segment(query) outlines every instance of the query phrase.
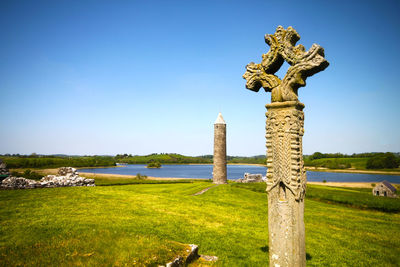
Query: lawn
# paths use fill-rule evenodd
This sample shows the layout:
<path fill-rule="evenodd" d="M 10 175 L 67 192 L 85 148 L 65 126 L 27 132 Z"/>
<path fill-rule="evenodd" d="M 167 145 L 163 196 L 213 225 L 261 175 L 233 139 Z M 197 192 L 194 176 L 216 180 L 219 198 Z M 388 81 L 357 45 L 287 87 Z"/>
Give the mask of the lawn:
<path fill-rule="evenodd" d="M 165 180 L 157 180 L 147 179 L 125 178 L 115 178 L 111 179 L 105 178 L 95 178 L 95 181 L 96 185 L 104 186 L 119 185 L 143 184 L 171 184 L 186 183 L 190 183 L 199 182 L 193 179 L 187 179 Z M 87 175 L 84 176 L 88 178 L 93 178 L 93 176 Z"/>
<path fill-rule="evenodd" d="M 367 209 L 388 212 L 400 213 L 400 199 L 396 198 L 377 197 L 372 195 L 372 189 L 364 188 L 346 188 L 326 186 L 316 185 L 309 185 L 307 187 L 307 199 L 311 200 L 315 200 L 327 203 L 338 204 L 344 205 L 360 209 Z M 233 184 L 231 186 L 245 188 L 257 192 L 265 192 L 265 184 L 259 183 L 254 184 Z"/>
<path fill-rule="evenodd" d="M 73 265 L 108 266 L 156 266 L 168 262 L 185 249 L 184 244 L 198 244 L 201 254 L 218 256 L 217 266 L 268 266 L 267 195 L 258 185 L 238 185 L 232 184 L 216 186 L 200 196 L 192 195 L 212 184 L 204 181 L 193 181 L 188 183 L 156 184 L 137 184 L 118 186 L 79 187 L 0 191 L 0 266 L 69 266 Z M 307 266 L 398 266 L 400 262 L 400 213 L 364 209 L 307 198 L 305 214 L 307 257 Z"/>

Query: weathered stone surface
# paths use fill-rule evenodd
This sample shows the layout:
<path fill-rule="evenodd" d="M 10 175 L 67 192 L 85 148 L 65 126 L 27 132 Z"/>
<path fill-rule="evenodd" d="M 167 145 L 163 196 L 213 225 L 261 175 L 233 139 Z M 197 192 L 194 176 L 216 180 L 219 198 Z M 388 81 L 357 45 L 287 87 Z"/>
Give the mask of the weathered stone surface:
<path fill-rule="evenodd" d="M 40 180 L 40 183 L 42 187 L 54 187 L 73 186 L 95 186 L 95 180 L 93 179 L 87 179 L 78 175 L 71 173 L 67 173 L 67 175 L 63 176 L 48 175 L 44 177 Z"/>
<path fill-rule="evenodd" d="M 173 261 L 166 264 L 166 267 L 181 267 L 185 266 L 184 258 L 182 256 L 178 256 L 178 257 L 173 260 Z"/>
<path fill-rule="evenodd" d="M 302 154 L 302 138 L 304 131 L 303 127 L 304 115 L 302 111 L 304 105 L 295 101 L 275 103 L 267 105 L 268 110 L 267 115 L 267 175 L 268 209 L 269 245 L 270 266 L 305 266 L 306 261 L 305 240 L 304 211 L 304 199 L 306 187 L 306 176 Z"/>
<path fill-rule="evenodd" d="M 198 246 L 194 244 L 189 244 L 187 249 L 185 255 L 180 255 L 176 257 L 173 261 L 166 264 L 166 267 L 176 267 L 185 266 L 198 258 L 199 258 L 198 251 Z"/>
<path fill-rule="evenodd" d="M 299 87 L 305 86 L 307 77 L 311 76 L 325 69 L 329 64 L 324 57 L 324 49 L 315 43 L 307 52 L 302 44 L 295 46 L 296 42 L 300 39 L 300 35 L 291 27 L 285 29 L 281 26 L 278 26 L 274 35 L 266 34 L 265 41 L 270 47 L 268 53 L 262 55 L 262 62 L 258 64 L 251 62 L 246 67 L 246 71 L 242 78 L 247 79 L 246 88 L 258 92 L 262 86 L 266 92 L 271 92 L 271 102 L 298 101 L 297 91 Z M 285 61 L 291 66 L 282 80 L 274 74 L 277 72 Z"/>
<path fill-rule="evenodd" d="M 61 167 L 58 172 L 60 174 L 66 174 L 64 175 L 48 175 L 44 177 L 39 181 L 32 180 L 21 177 L 9 177 L 3 180 L 0 185 L 0 188 L 7 189 L 27 189 L 34 188 L 55 187 L 78 186 L 95 186 L 95 179 L 87 179 L 83 177 L 79 176 L 75 169 L 70 167 Z"/>
<path fill-rule="evenodd" d="M 186 251 L 189 253 L 187 257 L 186 258 L 186 263 L 189 263 L 195 260 L 199 257 L 198 252 L 198 246 L 194 244 L 190 244 L 189 247 L 190 245 L 190 250 Z"/>
<path fill-rule="evenodd" d="M 206 262 L 210 263 L 211 262 L 216 262 L 219 258 L 215 256 L 199 255 L 198 252 L 199 249 L 197 245 L 193 244 L 189 244 L 184 254 L 185 255 L 180 255 L 176 257 L 173 261 L 170 262 L 165 265 L 167 267 L 177 267 L 186 266 L 191 263 L 195 266 L 203 266 L 202 263 Z M 210 264 L 206 264 L 207 266 Z M 161 267 L 163 266 L 158 266 Z"/>
<path fill-rule="evenodd" d="M 267 119 L 266 131 L 267 163 L 267 191 L 269 192 L 281 183 L 291 192 L 295 195 L 295 200 L 303 200 L 306 188 L 306 176 L 302 154 L 302 137 L 304 133 L 304 114 L 301 110 L 305 107 L 302 103 L 294 101 L 287 101 L 289 102 L 273 103 L 267 105 L 268 112 L 266 113 Z"/>
<path fill-rule="evenodd" d="M 227 168 L 226 163 L 227 165 L 226 156 L 226 124 L 220 112 L 214 126 L 214 141 L 213 174 L 213 183 L 218 184 L 227 184 Z"/>
<path fill-rule="evenodd" d="M 266 92 L 271 92 L 271 104 L 266 105 L 267 111 L 266 135 L 267 157 L 268 222 L 269 230 L 269 266 L 306 266 L 304 215 L 304 200 L 306 188 L 306 176 L 302 154 L 302 137 L 304 133 L 304 104 L 299 102 L 297 92 L 299 87 L 305 86 L 305 80 L 310 76 L 325 69 L 329 64 L 324 57 L 324 51 L 321 46 L 314 44 L 307 52 L 302 45 L 294 46 L 301 36 L 291 27 L 286 29 L 279 25 L 274 35 L 265 35 L 265 41 L 271 47 L 267 54 L 262 55 L 262 61 L 259 65 L 252 62 L 246 66 L 246 71 L 242 78 L 247 79 L 246 88 L 258 92 L 262 86 Z M 285 60 L 291 66 L 282 80 L 274 74 L 279 70 Z"/>
<path fill-rule="evenodd" d="M 79 174 L 75 168 L 69 167 L 62 167 L 58 169 L 58 175 L 61 176 L 66 176 L 66 175 L 71 173 L 72 174 L 77 175 Z"/>
<path fill-rule="evenodd" d="M 17 177 L 11 176 L 6 178 L 1 182 L 0 187 L 4 189 L 24 189 L 40 187 L 40 186 L 37 181 L 28 179 L 21 177 Z"/>
<path fill-rule="evenodd" d="M 200 255 L 200 259 L 207 262 L 216 262 L 218 259 L 218 257 L 216 256 Z"/>
<path fill-rule="evenodd" d="M 263 174 L 255 174 L 245 173 L 243 178 L 236 180 L 236 182 L 243 183 L 247 183 L 262 182 L 264 181 L 262 175 Z"/>
<path fill-rule="evenodd" d="M 377 184 L 372 190 L 372 194 L 375 196 L 381 196 L 393 198 L 397 198 L 398 197 L 396 193 L 397 191 L 397 189 L 391 184 L 388 181 L 384 180 L 384 181 Z"/>

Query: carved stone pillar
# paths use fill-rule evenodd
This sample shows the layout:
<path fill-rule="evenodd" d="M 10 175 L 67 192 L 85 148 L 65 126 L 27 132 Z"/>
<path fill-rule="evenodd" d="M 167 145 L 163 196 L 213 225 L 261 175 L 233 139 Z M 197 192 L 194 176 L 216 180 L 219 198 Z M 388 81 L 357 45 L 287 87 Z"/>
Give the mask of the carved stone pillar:
<path fill-rule="evenodd" d="M 267 169 L 268 213 L 269 241 L 269 254 L 271 266 L 306 266 L 305 238 L 304 213 L 304 198 L 306 187 L 306 176 L 302 154 L 302 138 L 304 131 L 304 114 L 303 112 L 304 104 L 297 101 L 288 101 L 286 102 L 277 102 L 266 105 L 267 109 L 266 137 L 267 155 Z"/>
<path fill-rule="evenodd" d="M 306 262 L 304 214 L 304 199 L 306 187 L 306 177 L 302 155 L 302 142 L 304 119 L 303 104 L 298 101 L 298 89 L 306 85 L 306 79 L 328 67 L 329 63 L 324 57 L 324 48 L 314 43 L 307 52 L 302 44 L 296 45 L 301 36 L 291 27 L 285 29 L 278 25 L 275 34 L 265 34 L 265 41 L 270 47 L 268 53 L 262 55 L 262 61 L 258 64 L 251 62 L 246 66 L 246 71 L 243 76 L 246 81 L 246 88 L 256 92 L 262 87 L 267 92 L 271 92 L 271 104 L 267 104 L 267 135 L 267 182 L 268 200 L 269 250 L 270 266 L 278 267 L 291 266 L 305 266 Z M 290 66 L 282 80 L 275 74 L 286 60 Z"/>

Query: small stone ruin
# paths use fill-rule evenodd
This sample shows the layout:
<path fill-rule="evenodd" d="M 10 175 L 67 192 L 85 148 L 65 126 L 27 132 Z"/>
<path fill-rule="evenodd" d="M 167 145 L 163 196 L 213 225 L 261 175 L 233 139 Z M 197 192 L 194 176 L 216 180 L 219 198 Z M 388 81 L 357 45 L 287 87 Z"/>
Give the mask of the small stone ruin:
<path fill-rule="evenodd" d="M 241 178 L 236 181 L 239 183 L 248 183 L 263 182 L 264 180 L 262 174 L 255 174 L 245 173 L 244 176 L 244 178 Z"/>
<path fill-rule="evenodd" d="M 11 176 L 3 180 L 0 185 L 0 188 L 5 189 L 19 189 L 42 188 L 59 187 L 82 186 L 95 186 L 95 179 L 88 179 L 81 177 L 75 168 L 69 167 L 63 167 L 58 170 L 58 175 L 48 175 L 44 177 L 39 181 L 28 179 L 21 177 L 17 177 Z"/>

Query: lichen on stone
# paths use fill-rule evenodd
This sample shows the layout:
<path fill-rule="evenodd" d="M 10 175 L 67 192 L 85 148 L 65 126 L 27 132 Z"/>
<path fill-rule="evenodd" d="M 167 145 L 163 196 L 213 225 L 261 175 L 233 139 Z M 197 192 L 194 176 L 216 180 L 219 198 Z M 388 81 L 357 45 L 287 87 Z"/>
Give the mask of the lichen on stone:
<path fill-rule="evenodd" d="M 271 92 L 271 102 L 298 101 L 298 88 L 305 86 L 307 78 L 323 70 L 330 64 L 324 57 L 324 49 L 315 43 L 307 52 L 302 44 L 296 45 L 296 42 L 300 39 L 300 35 L 291 27 L 285 29 L 281 26 L 278 26 L 274 35 L 266 34 L 265 41 L 270 47 L 268 53 L 262 55 L 262 60 L 260 64 L 252 62 L 246 66 L 246 71 L 243 76 L 246 81 L 246 88 L 257 92 L 262 86 L 266 92 Z M 285 61 L 291 66 L 282 80 L 275 74 L 280 68 Z"/>

